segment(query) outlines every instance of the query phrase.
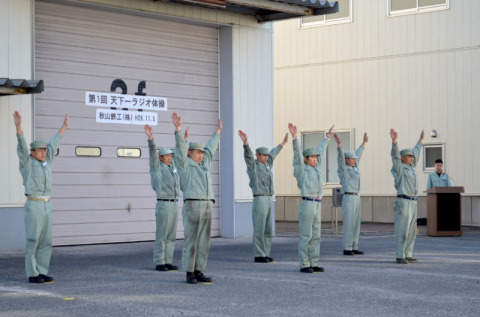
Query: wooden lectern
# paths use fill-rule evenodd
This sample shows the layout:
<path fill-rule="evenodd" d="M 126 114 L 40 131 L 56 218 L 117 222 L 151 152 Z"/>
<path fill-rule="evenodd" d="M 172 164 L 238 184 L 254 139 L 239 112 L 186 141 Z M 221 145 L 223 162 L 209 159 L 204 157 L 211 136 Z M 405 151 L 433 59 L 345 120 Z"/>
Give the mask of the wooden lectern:
<path fill-rule="evenodd" d="M 464 187 L 433 187 L 427 191 L 427 235 L 432 236 L 460 236 L 464 233 L 462 231 L 461 198 L 460 193 L 464 193 Z"/>

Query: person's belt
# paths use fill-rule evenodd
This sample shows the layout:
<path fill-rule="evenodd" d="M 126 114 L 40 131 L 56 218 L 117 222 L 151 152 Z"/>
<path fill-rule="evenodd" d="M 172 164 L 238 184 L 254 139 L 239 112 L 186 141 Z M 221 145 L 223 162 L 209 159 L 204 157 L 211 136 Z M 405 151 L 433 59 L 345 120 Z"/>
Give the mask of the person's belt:
<path fill-rule="evenodd" d="M 413 197 L 405 195 L 397 195 L 398 198 L 406 199 L 408 200 L 417 201 L 418 199 L 417 197 Z"/>
<path fill-rule="evenodd" d="M 186 201 L 213 201 L 211 202 L 215 203 L 215 200 L 213 199 L 184 199 L 184 203 Z"/>
<path fill-rule="evenodd" d="M 33 196 L 27 195 L 27 199 L 33 201 L 42 201 L 46 202 L 51 200 L 51 197 L 49 196 Z"/>
<path fill-rule="evenodd" d="M 270 197 L 273 195 L 269 195 L 265 194 L 266 195 L 260 194 L 256 194 L 258 195 L 253 195 L 253 197 L 266 196 Z"/>
<path fill-rule="evenodd" d="M 179 200 L 177 199 L 157 199 L 157 201 L 165 201 L 172 202 L 176 202 Z"/>
<path fill-rule="evenodd" d="M 345 192 L 344 195 L 359 195 L 359 193 L 351 192 Z"/>
<path fill-rule="evenodd" d="M 311 201 L 320 202 L 322 201 L 321 198 L 317 197 L 312 198 L 310 197 L 302 197 L 302 200 Z"/>

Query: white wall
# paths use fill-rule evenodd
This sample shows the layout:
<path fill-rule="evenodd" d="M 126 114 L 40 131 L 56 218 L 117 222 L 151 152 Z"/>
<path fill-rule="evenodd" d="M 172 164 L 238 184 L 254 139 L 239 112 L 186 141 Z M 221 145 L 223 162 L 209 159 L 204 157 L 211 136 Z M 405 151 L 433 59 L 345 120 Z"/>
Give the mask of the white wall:
<path fill-rule="evenodd" d="M 394 195 L 390 155 L 391 141 L 388 130 L 393 127 L 398 130 L 400 147 L 412 147 L 417 141 L 422 127 L 426 132 L 425 142 L 445 142 L 446 167 L 457 185 L 465 185 L 466 195 L 480 195 L 480 183 L 476 182 L 474 159 L 480 155 L 478 144 L 480 132 L 476 127 L 480 114 L 480 46 L 480 4 L 478 0 L 451 1 L 449 10 L 387 18 L 387 0 L 353 1 L 353 23 L 304 29 L 300 29 L 298 20 L 276 22 L 274 27 L 275 77 L 275 143 L 281 141 L 286 130 L 288 122 L 295 122 L 301 130 L 327 129 L 332 123 L 339 129 L 355 128 L 355 147 L 359 146 L 364 130 L 369 133 L 370 139 L 360 165 L 362 176 L 362 191 L 364 195 Z M 279 156 L 276 168 L 276 195 L 299 195 L 293 178 L 292 155 Z M 428 173 L 422 172 L 420 163 L 419 169 L 419 185 L 422 190 L 426 185 Z M 429 133 L 434 128 L 439 136 L 435 139 L 430 138 Z M 292 150 L 290 143 L 285 150 L 290 154 Z"/>
<path fill-rule="evenodd" d="M 33 80 L 32 67 L 32 27 L 31 12 L 32 4 L 30 0 L 1 0 L 0 5 L 0 78 L 23 79 Z M 22 114 L 22 127 L 28 143 L 32 138 L 32 95 L 23 96 L 0 96 L 0 148 L 4 151 L 0 158 L 0 207 L 10 207 L 23 206 L 25 199 L 21 176 L 18 169 L 18 159 L 16 151 L 17 145 L 16 132 L 13 120 L 13 112 L 17 110 Z"/>

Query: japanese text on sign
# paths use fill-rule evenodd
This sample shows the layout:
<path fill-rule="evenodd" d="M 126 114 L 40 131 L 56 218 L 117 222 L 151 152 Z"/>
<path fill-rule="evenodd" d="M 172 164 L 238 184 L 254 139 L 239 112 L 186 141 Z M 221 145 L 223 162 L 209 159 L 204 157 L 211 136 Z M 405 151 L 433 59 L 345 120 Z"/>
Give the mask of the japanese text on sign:
<path fill-rule="evenodd" d="M 158 121 L 157 113 L 149 112 L 123 111 L 124 110 L 96 109 L 96 123 L 113 123 L 128 124 L 143 125 L 148 124 L 152 126 L 156 126 Z"/>
<path fill-rule="evenodd" d="M 162 97 L 144 96 L 131 95 L 100 92 L 93 92 L 87 91 L 85 95 L 85 104 L 88 106 L 117 107 L 121 108 L 136 109 L 152 110 L 159 111 L 167 111 L 167 99 Z"/>

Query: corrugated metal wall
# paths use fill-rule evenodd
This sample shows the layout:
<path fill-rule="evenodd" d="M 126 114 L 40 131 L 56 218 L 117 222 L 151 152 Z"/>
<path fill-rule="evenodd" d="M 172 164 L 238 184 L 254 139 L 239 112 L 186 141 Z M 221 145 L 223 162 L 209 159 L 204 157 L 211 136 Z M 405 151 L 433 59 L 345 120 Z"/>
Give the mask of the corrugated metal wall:
<path fill-rule="evenodd" d="M 207 141 L 216 128 L 218 113 L 218 29 L 196 26 L 118 13 L 46 3 L 36 2 L 36 77 L 45 80 L 45 92 L 37 97 L 35 118 L 37 138 L 49 139 L 61 125 L 64 114 L 69 113 L 70 124 L 60 147 L 60 154 L 53 163 L 54 233 L 54 245 L 145 240 L 154 239 L 155 224 L 154 219 L 155 195 L 149 184 L 147 139 L 142 126 L 131 126 L 95 123 L 95 107 L 84 106 L 84 91 L 109 91 L 111 82 L 118 77 L 127 83 L 129 95 L 135 93 L 139 81 L 145 80 L 147 84 L 145 91 L 148 95 L 168 97 L 169 112 L 159 114 L 159 126 L 154 128 L 157 146 L 174 146 L 174 128 L 170 117 L 173 110 L 183 116 L 184 127 L 191 126 L 190 140 Z M 75 157 L 75 149 L 77 145 L 102 147 L 102 158 Z M 142 158 L 117 158 L 116 147 L 141 147 Z M 217 153 L 212 169 L 212 176 L 217 201 L 219 189 L 219 166 Z M 213 236 L 219 236 L 219 204 L 214 207 Z M 183 238 L 183 227 L 180 219 L 177 237 Z"/>

